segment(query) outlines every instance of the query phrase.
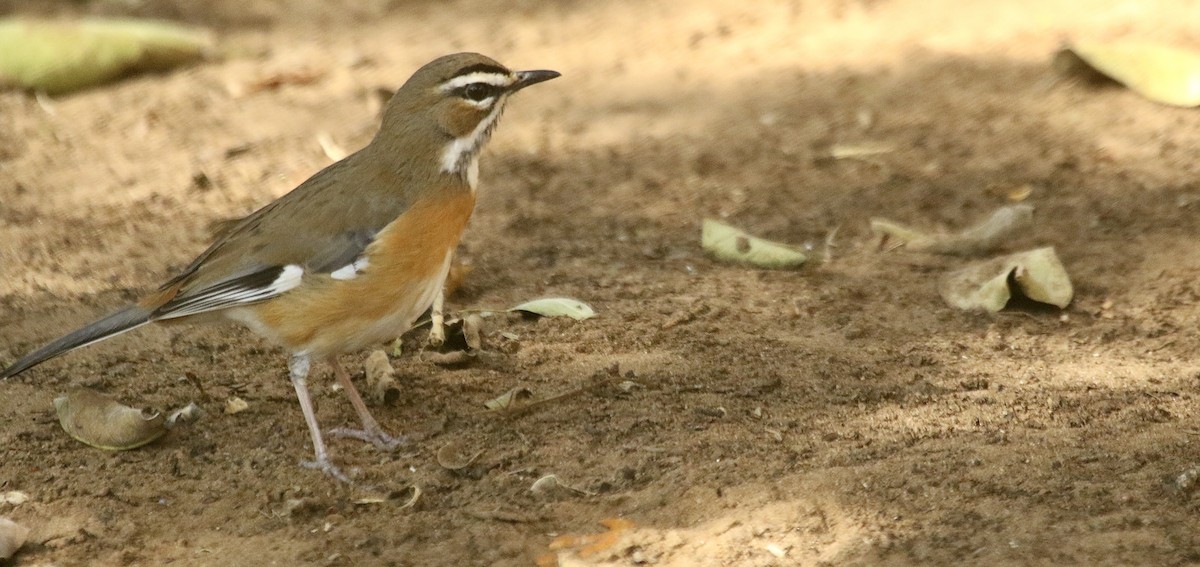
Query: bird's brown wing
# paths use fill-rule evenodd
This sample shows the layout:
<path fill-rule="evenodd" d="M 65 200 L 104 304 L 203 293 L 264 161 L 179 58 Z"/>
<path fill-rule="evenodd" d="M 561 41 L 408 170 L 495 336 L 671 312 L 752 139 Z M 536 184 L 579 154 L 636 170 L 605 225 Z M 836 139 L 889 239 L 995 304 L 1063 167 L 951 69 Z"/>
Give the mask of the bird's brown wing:
<path fill-rule="evenodd" d="M 153 319 L 168 319 L 222 309 L 269 299 L 298 285 L 300 276 L 307 274 L 328 274 L 353 263 L 373 240 L 376 234 L 406 210 L 409 204 L 395 191 L 359 191 L 360 184 L 400 181 L 371 179 L 373 169 L 354 154 L 319 172 L 292 191 L 241 220 L 218 239 L 177 276 L 163 285 L 153 301 L 144 302 L 155 309 Z"/>

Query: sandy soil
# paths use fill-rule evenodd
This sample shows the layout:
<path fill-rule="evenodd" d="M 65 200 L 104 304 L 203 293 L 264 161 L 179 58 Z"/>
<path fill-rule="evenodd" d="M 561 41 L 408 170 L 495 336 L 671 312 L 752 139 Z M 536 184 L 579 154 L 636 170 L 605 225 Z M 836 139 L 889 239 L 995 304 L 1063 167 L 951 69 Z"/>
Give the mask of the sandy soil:
<path fill-rule="evenodd" d="M 206 246 L 211 223 L 245 213 L 285 192 L 330 161 L 316 140 L 322 133 L 347 149 L 365 143 L 376 126 L 377 89 L 397 87 L 418 65 L 444 52 L 476 49 L 517 68 L 554 68 L 565 76 L 516 98 L 484 159 L 480 202 L 462 253 L 474 268 L 452 308 L 502 306 L 544 295 L 578 296 L 599 311 L 591 321 L 501 319 L 491 327 L 492 356 L 449 370 L 410 354 L 393 361 L 405 388 L 396 404 L 374 408 L 386 428 L 411 435 L 412 444 L 391 455 L 353 441 L 334 441 L 336 459 L 360 472 L 350 487 L 296 466 L 311 450 L 280 351 L 233 327 L 151 328 L 73 353 L 0 385 L 0 490 L 26 491 L 32 500 L 0 512 L 35 530 L 17 565 L 1107 565 L 1200 563 L 1200 497 L 1174 480 L 1200 463 L 1200 339 L 1199 163 L 1200 121 L 1195 112 L 1156 105 L 1125 90 L 1056 79 L 1048 58 L 1063 39 L 1152 36 L 1197 47 L 1198 7 L 1184 1 L 705 1 L 211 2 L 93 2 L 0 3 L 16 13 L 156 15 L 209 26 L 219 31 L 225 59 L 40 103 L 20 93 L 0 94 L 0 361 L 8 360 L 149 290 Z M 878 249 L 866 226 L 872 215 L 952 230 L 1006 203 L 1009 189 L 1030 184 L 1038 223 L 1005 249 L 1054 245 L 1074 278 L 1077 299 L 1064 311 L 1026 306 L 993 316 L 953 311 L 937 295 L 937 280 L 965 260 Z M 177 407 L 195 399 L 210 415 L 142 450 L 106 454 L 64 436 L 50 400 L 73 385 L 89 385 L 137 406 Z M 712 215 L 777 240 L 819 246 L 839 227 L 832 261 L 795 271 L 762 271 L 714 262 L 699 249 L 699 222 Z M 482 403 L 516 386 L 546 396 L 596 386 L 514 418 L 492 416 Z M 233 97 L 229 87 L 281 72 L 322 72 L 315 82 Z M 328 426 L 355 424 L 349 403 L 318 379 L 319 418 Z M 863 160 L 821 160 L 831 143 L 888 143 L 895 151 Z M 445 470 L 435 456 L 448 445 L 483 453 L 463 470 Z M 531 483 L 549 473 L 581 491 L 534 495 Z M 250 410 L 227 416 L 220 410 L 231 395 L 246 399 Z M 425 337 L 419 330 L 406 339 L 411 354 Z"/>

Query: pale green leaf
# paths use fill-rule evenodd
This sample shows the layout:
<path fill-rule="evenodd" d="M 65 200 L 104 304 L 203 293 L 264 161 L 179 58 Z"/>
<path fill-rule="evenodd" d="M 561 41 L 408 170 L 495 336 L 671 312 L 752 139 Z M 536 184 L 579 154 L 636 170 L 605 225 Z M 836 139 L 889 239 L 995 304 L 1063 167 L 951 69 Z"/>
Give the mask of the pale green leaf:
<path fill-rule="evenodd" d="M 808 259 L 802 252 L 789 246 L 752 236 L 739 229 L 712 219 L 705 219 L 702 228 L 702 247 L 718 259 L 745 263 L 764 268 L 786 268 L 800 266 Z"/>
<path fill-rule="evenodd" d="M 531 313 L 542 316 L 549 317 L 565 316 L 577 320 L 583 320 L 593 317 L 596 312 L 587 304 L 575 299 L 562 297 L 553 297 L 533 300 L 518 305 L 509 309 L 510 312 L 519 311 Z"/>
<path fill-rule="evenodd" d="M 0 85 L 59 94 L 86 88 L 139 72 L 165 70 L 203 58 L 213 45 L 210 35 L 205 31 L 157 21 L 86 19 L 74 21 L 55 21 L 24 19 L 2 19 L 0 23 Z"/>
<path fill-rule="evenodd" d="M 1004 308 L 1011 298 L 1010 278 L 1014 281 L 1020 292 L 1031 300 L 1064 308 L 1069 304 L 1073 296 L 1073 289 L 1065 269 L 1052 247 L 1047 247 L 1004 256 L 973 264 L 949 274 L 943 281 L 940 290 L 943 299 L 958 309 L 997 312 Z"/>
<path fill-rule="evenodd" d="M 1125 40 L 1112 42 L 1076 42 L 1060 51 L 1056 58 L 1056 64 L 1063 66 L 1069 71 L 1077 68 L 1079 61 L 1153 101 L 1173 106 L 1188 107 L 1200 106 L 1200 52 L 1158 43 Z"/>

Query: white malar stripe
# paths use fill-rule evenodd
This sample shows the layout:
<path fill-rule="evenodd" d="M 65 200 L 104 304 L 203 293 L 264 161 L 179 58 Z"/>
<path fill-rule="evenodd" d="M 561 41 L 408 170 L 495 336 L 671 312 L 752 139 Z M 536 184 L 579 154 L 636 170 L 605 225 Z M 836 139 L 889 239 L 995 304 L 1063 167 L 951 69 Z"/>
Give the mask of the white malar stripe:
<path fill-rule="evenodd" d="M 460 162 L 463 156 L 470 153 L 477 152 L 482 141 L 481 137 L 485 136 L 492 124 L 497 120 L 500 115 L 502 101 L 498 101 L 492 112 L 482 120 L 470 134 L 453 140 L 445 147 L 441 159 L 441 170 L 446 173 L 455 173 L 460 172 Z"/>
<path fill-rule="evenodd" d="M 356 278 L 358 274 L 364 270 L 369 266 L 369 260 L 364 256 L 358 258 L 352 263 L 342 267 L 330 273 L 330 277 L 336 280 L 350 280 Z"/>
<path fill-rule="evenodd" d="M 513 82 L 513 77 L 509 75 L 493 72 L 477 72 L 455 77 L 442 84 L 441 90 L 448 92 L 465 86 L 474 83 L 486 83 L 494 86 L 505 87 L 509 86 Z"/>

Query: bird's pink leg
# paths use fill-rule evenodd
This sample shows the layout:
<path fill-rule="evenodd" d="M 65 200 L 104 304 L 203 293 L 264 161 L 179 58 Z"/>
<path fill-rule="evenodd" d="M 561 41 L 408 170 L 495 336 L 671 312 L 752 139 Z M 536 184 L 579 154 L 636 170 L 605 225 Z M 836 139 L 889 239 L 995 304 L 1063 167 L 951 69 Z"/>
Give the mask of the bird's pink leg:
<path fill-rule="evenodd" d="M 406 441 L 402 436 L 394 437 L 384 432 L 370 412 L 353 383 L 348 373 L 334 355 L 328 361 L 362 423 L 363 429 L 359 430 L 344 428 L 333 429 L 329 433 L 337 437 L 345 437 L 357 439 L 371 443 L 381 450 L 392 450 Z"/>

